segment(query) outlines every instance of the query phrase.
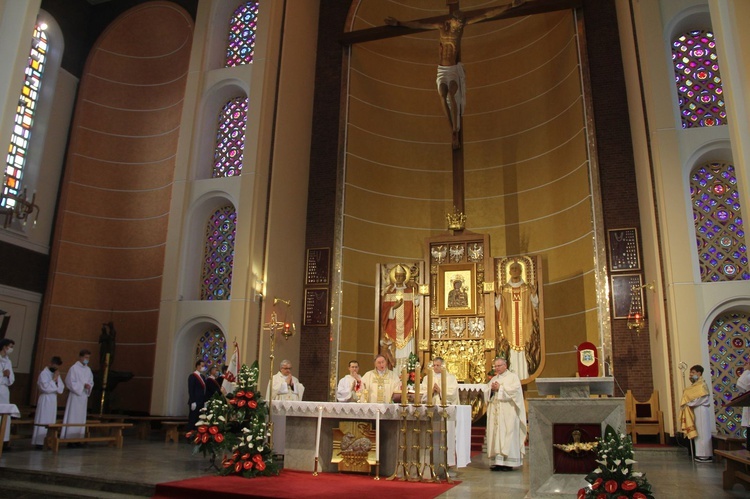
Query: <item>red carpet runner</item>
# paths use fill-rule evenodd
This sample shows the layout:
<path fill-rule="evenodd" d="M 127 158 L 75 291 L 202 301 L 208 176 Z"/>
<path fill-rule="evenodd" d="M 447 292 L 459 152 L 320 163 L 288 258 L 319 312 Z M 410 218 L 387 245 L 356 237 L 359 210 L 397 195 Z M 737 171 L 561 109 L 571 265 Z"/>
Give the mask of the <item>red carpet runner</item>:
<path fill-rule="evenodd" d="M 354 497 L 361 499 L 395 497 L 408 497 L 412 499 L 433 499 L 461 482 L 456 482 L 452 485 L 445 484 L 409 482 L 397 480 L 387 481 L 384 476 L 378 481 L 363 475 L 332 473 L 320 473 L 317 477 L 308 472 L 283 470 L 278 477 L 260 477 L 249 479 L 233 476 L 209 476 L 157 484 L 154 499 L 171 498 L 195 498 L 204 499 L 208 497 L 237 498 L 303 498 L 350 499 Z"/>

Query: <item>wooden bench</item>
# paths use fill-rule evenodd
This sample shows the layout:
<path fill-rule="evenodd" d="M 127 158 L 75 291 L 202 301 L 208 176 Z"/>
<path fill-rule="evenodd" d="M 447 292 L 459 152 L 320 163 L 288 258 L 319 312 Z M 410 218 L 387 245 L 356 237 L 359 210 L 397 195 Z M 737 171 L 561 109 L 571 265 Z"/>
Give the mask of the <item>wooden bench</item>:
<path fill-rule="evenodd" d="M 122 448 L 123 439 L 122 432 L 124 428 L 132 427 L 132 424 L 126 423 L 112 423 L 88 422 L 84 424 L 47 424 L 48 433 L 45 439 L 45 448 L 53 449 L 54 454 L 58 452 L 60 443 L 77 443 L 100 442 L 106 442 L 119 448 Z M 61 430 L 67 427 L 85 427 L 84 437 L 64 438 L 59 437 Z M 91 436 L 91 429 L 96 430 L 106 430 L 107 435 Z"/>
<path fill-rule="evenodd" d="M 743 449 L 731 451 L 716 450 L 715 455 L 726 458 L 726 467 L 723 473 L 723 489 L 727 490 L 731 490 L 735 484 L 740 483 L 748 490 L 750 490 L 750 474 L 747 467 L 750 466 L 750 451 Z"/>
<path fill-rule="evenodd" d="M 731 451 L 743 449 L 743 445 L 746 441 L 746 439 L 723 434 L 715 434 L 712 439 L 714 450 Z M 716 461 L 717 463 L 721 462 L 721 456 L 716 456 Z"/>
<path fill-rule="evenodd" d="M 176 424 L 175 432 L 180 424 L 187 424 L 187 419 L 183 420 L 175 419 L 175 416 L 135 416 L 116 414 L 105 414 L 99 416 L 100 419 L 113 422 L 129 422 L 133 424 L 137 438 L 143 440 L 148 440 L 152 427 L 152 423 L 156 422 L 161 423 L 163 428 L 165 422 L 172 423 L 167 427 L 168 433 L 168 442 L 171 435 L 169 432 L 171 426 Z"/>
<path fill-rule="evenodd" d="M 11 431 L 11 439 L 13 440 L 25 438 L 31 438 L 33 431 L 34 419 L 10 419 Z M 26 430 L 24 429 L 29 429 L 32 431 L 26 431 L 22 432 L 21 430 Z"/>
<path fill-rule="evenodd" d="M 162 421 L 161 425 L 166 431 L 165 443 L 174 442 L 179 444 L 180 438 L 180 429 L 187 424 L 187 421 Z"/>

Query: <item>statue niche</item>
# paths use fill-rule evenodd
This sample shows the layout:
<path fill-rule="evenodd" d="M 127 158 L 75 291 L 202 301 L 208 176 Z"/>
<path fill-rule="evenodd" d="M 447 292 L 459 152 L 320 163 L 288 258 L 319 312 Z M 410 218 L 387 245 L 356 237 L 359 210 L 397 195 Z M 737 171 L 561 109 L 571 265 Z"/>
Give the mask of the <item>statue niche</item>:
<path fill-rule="evenodd" d="M 508 368 L 517 374 L 524 384 L 532 381 L 542 370 L 544 359 L 544 340 L 543 329 L 542 288 L 538 285 L 541 272 L 541 260 L 539 256 L 516 256 L 496 259 L 496 288 L 495 304 L 497 329 L 496 336 L 497 354 L 508 361 Z"/>
<path fill-rule="evenodd" d="M 415 340 L 420 330 L 422 309 L 422 298 L 419 292 L 419 280 L 422 273 L 423 264 L 419 261 L 414 263 L 378 264 L 378 273 L 378 336 L 379 351 L 387 360 L 389 369 L 399 371 L 406 365 L 409 354 L 416 353 Z"/>

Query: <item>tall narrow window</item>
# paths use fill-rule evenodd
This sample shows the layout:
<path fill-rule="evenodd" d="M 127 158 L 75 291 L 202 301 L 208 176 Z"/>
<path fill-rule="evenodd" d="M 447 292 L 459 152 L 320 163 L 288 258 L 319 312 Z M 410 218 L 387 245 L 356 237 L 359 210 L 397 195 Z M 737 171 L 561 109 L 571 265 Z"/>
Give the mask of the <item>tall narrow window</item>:
<path fill-rule="evenodd" d="M 38 101 L 40 88 L 47 58 L 48 48 L 47 35 L 45 31 L 48 27 L 43 22 L 35 25 L 28 65 L 25 71 L 25 77 L 16 112 L 13 129 L 6 159 L 6 165 L 4 173 L 3 190 L 0 200 L 0 206 L 11 208 L 15 206 L 17 201 L 13 198 L 23 194 L 21 189 L 26 163 L 29 142 L 33 126 L 35 113 Z"/>
<path fill-rule="evenodd" d="M 684 128 L 725 125 L 727 120 L 715 41 L 712 33 L 708 31 L 691 31 L 673 41 L 672 48 L 672 57 L 675 70 L 675 81 L 677 86 L 682 126 Z"/>
<path fill-rule="evenodd" d="M 236 225 L 236 210 L 232 205 L 219 208 L 210 216 L 207 226 L 205 247 L 203 257 L 201 291 L 201 300 L 226 300 L 230 299 Z"/>
<path fill-rule="evenodd" d="M 724 404 L 744 391 L 737 388 L 736 382 L 742 372 L 744 363 L 750 356 L 750 319 L 746 313 L 733 313 L 722 314 L 714 321 L 709 330 L 708 340 L 712 388 L 717 428 L 718 433 L 744 439 L 747 429 L 741 426 L 742 407 L 728 407 Z"/>
<path fill-rule="evenodd" d="M 727 163 L 715 162 L 697 168 L 692 172 L 690 184 L 699 261 L 702 282 L 710 282 L 740 280 L 749 280 L 750 276 L 742 215 L 736 176 L 733 165 Z"/>
<path fill-rule="evenodd" d="M 212 328 L 205 331 L 197 341 L 195 351 L 195 361 L 203 360 L 207 368 L 214 365 L 221 366 L 226 363 L 226 340 L 223 334 L 219 328 Z"/>
<path fill-rule="evenodd" d="M 242 4 L 235 10 L 230 21 L 229 30 L 228 42 L 225 67 L 234 67 L 240 65 L 253 63 L 257 21 L 259 2 L 255 1 L 250 1 Z"/>
<path fill-rule="evenodd" d="M 245 134 L 249 99 L 244 97 L 238 97 L 227 102 L 219 115 L 212 177 L 226 177 L 240 175 L 242 170 Z"/>

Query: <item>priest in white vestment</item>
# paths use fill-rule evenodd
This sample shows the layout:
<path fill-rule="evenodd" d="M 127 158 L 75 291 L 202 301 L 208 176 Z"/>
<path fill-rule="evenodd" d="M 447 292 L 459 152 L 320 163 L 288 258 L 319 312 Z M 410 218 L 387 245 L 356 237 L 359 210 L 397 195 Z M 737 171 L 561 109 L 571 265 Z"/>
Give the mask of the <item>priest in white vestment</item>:
<path fill-rule="evenodd" d="M 386 358 L 382 355 L 378 355 L 375 359 L 375 369 L 369 371 L 362 377 L 364 393 L 363 398 L 364 402 L 375 403 L 391 403 L 394 391 L 400 391 L 400 384 L 398 376 L 392 371 L 387 368 L 387 363 Z"/>
<path fill-rule="evenodd" d="M 271 400 L 281 400 L 302 401 L 305 388 L 296 377 L 292 376 L 292 363 L 288 360 L 282 360 L 280 364 L 280 370 L 273 376 L 272 381 L 273 395 Z"/>
<path fill-rule="evenodd" d="M 62 364 L 60 357 L 54 356 L 51 360 L 49 365 L 42 370 L 38 377 L 37 383 L 39 391 L 39 395 L 35 411 L 34 426 L 32 437 L 32 444 L 38 447 L 42 447 L 47 433 L 47 428 L 43 425 L 55 423 L 57 414 L 57 395 L 63 393 L 64 389 L 64 384 L 59 372 L 59 368 Z"/>
<path fill-rule="evenodd" d="M 9 356 L 13 351 L 14 341 L 4 337 L 0 342 L 0 404 L 10 404 L 10 393 L 9 388 L 14 382 L 14 374 L 11 360 Z M 10 441 L 10 423 L 8 422 L 5 429 L 5 433 L 3 436 L 3 447 L 7 449 Z"/>
<path fill-rule="evenodd" d="M 519 377 L 507 369 L 507 362 L 501 358 L 497 358 L 494 363 L 494 370 L 496 374 L 490 381 L 485 389 L 489 399 L 487 414 L 487 449 L 492 471 L 509 471 L 522 465 L 525 452 L 525 443 L 527 431 L 526 413 L 522 388 Z"/>
<path fill-rule="evenodd" d="M 432 359 L 433 372 L 434 371 L 432 392 L 434 405 L 441 405 L 442 376 L 446 376 L 446 398 L 445 405 L 459 405 L 459 401 L 458 384 L 456 376 L 446 370 L 444 359 L 440 357 L 436 357 Z M 422 396 L 422 400 L 426 402 L 429 389 L 427 386 L 428 378 L 426 375 L 422 381 L 420 389 Z"/>
<path fill-rule="evenodd" d="M 63 424 L 85 424 L 87 417 L 87 406 L 89 397 L 94 384 L 93 374 L 88 365 L 91 353 L 85 349 L 80 351 L 79 355 L 79 359 L 68 371 L 65 380 L 65 385 L 69 391 L 66 407 L 63 420 Z M 61 438 L 83 438 L 85 435 L 85 426 L 64 427 L 61 433 Z"/>
<path fill-rule="evenodd" d="M 358 361 L 352 360 L 348 364 L 349 373 L 340 380 L 337 386 L 336 398 L 338 402 L 358 402 L 363 392 L 363 385 L 362 378 L 358 373 L 359 368 Z"/>

